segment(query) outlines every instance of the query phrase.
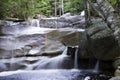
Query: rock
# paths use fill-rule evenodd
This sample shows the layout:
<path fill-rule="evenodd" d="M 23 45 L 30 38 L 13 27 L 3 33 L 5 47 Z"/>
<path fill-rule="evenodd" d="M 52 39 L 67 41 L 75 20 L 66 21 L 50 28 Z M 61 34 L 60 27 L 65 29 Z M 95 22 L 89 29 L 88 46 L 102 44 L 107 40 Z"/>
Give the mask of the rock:
<path fill-rule="evenodd" d="M 107 24 L 102 21 L 95 21 L 97 22 L 93 23 L 93 25 L 87 29 L 87 33 L 90 47 L 89 47 L 91 51 L 93 56 L 98 59 L 103 60 L 112 60 L 119 56 L 120 51 L 117 41 L 116 41 L 112 31 L 107 25 Z"/>
<path fill-rule="evenodd" d="M 119 65 L 115 71 L 114 76 L 120 76 L 120 67 Z"/>
<path fill-rule="evenodd" d="M 120 65 L 120 60 L 119 56 L 117 57 L 116 58 L 114 61 L 113 65 L 116 70 Z"/>
<path fill-rule="evenodd" d="M 79 44 L 79 42 L 81 38 L 81 36 L 84 31 L 84 29 L 78 29 L 68 28 L 64 28 L 62 29 L 56 30 L 51 32 L 47 34 L 47 38 L 49 39 L 56 40 L 58 39 L 60 41 L 66 46 L 78 46 Z"/>
<path fill-rule="evenodd" d="M 10 70 L 8 71 L 15 70 L 20 70 L 18 69 L 25 70 L 32 70 L 39 65 L 38 60 L 40 62 L 43 58 L 47 60 L 47 57 L 36 57 L 38 56 L 34 57 L 27 57 L 23 56 L 25 57 L 21 57 L 6 59 L 1 59 L 0 62 L 0 69 L 1 73 L 2 71 L 6 71 Z M 37 64 L 37 65 L 36 66 L 36 64 Z"/>
<path fill-rule="evenodd" d="M 71 23 L 79 21 L 83 19 L 81 16 L 82 15 L 73 15 L 75 16 L 64 17 L 65 20 L 71 22 Z"/>
<path fill-rule="evenodd" d="M 16 22 L 21 22 L 26 21 L 24 19 L 12 18 L 8 18 L 4 20 Z"/>
<path fill-rule="evenodd" d="M 80 38 L 82 34 L 82 32 L 74 32 L 72 33 L 71 33 L 62 37 L 61 37 L 60 41 L 66 46 L 78 46 L 80 42 L 80 39 L 82 38 Z M 72 37 L 71 38 L 71 36 L 72 36 Z"/>
<path fill-rule="evenodd" d="M 23 56 L 27 55 L 36 56 L 36 55 L 38 56 L 44 54 L 44 53 L 50 55 L 57 55 L 61 53 L 62 53 L 62 52 L 64 49 L 65 48 L 63 44 L 57 40 L 49 40 L 45 35 L 46 33 L 40 29 L 42 29 L 43 28 L 38 29 L 37 27 L 37 30 L 35 26 L 35 28 L 31 28 L 30 30 L 30 27 L 19 31 L 19 29 L 16 35 L 16 32 L 11 33 L 12 35 L 10 36 L 1 36 L 0 39 L 0 45 L 1 43 L 0 47 L 1 51 L 0 49 L 1 54 L 0 58 L 4 57 L 5 58 L 11 58 L 11 54 L 12 54 L 15 56 L 13 57 L 18 56 Z M 47 30 L 46 28 L 46 30 L 48 34 L 50 29 Z M 4 33 L 7 34 L 8 34 L 8 32 Z M 15 36 L 12 36 L 13 34 Z M 40 32 L 38 31 L 41 30 Z M 30 32 L 33 31 L 32 33 Z M 51 30 L 53 30 L 52 28 Z"/>
<path fill-rule="evenodd" d="M 63 19 L 55 18 L 44 18 L 40 20 L 40 25 L 41 27 L 52 28 L 60 28 L 67 27 L 71 27 L 72 25 L 70 22 Z"/>
<path fill-rule="evenodd" d="M 81 28 L 85 28 L 85 18 L 80 15 L 76 15 L 72 16 L 68 13 L 66 14 L 64 14 L 64 15 L 60 17 L 46 18 L 42 18 L 40 21 L 41 28 L 42 27 L 46 27 L 55 28 L 59 28 L 70 27 Z"/>
<path fill-rule="evenodd" d="M 71 16 L 71 13 L 66 13 L 61 16 L 59 17 L 61 18 L 65 18 Z"/>
<path fill-rule="evenodd" d="M 46 17 L 45 15 L 37 14 L 32 18 L 36 19 L 40 19 L 39 20 L 43 18 L 47 18 Z"/>
<path fill-rule="evenodd" d="M 120 77 L 114 77 L 110 79 L 108 80 L 120 80 Z"/>
<path fill-rule="evenodd" d="M 0 72 L 4 71 L 23 70 L 33 70 L 48 69 L 69 69 L 73 68 L 73 62 L 71 58 L 69 56 L 65 55 L 60 55 L 55 57 L 43 56 L 34 56 L 30 57 L 26 56 L 19 57 L 15 57 L 8 59 L 1 59 L 0 62 Z"/>
<path fill-rule="evenodd" d="M 78 57 L 84 59 L 94 58 L 94 56 L 91 51 L 91 47 L 89 42 L 90 42 L 88 38 L 87 31 L 83 32 L 83 33 L 81 37 L 81 39 L 79 43 L 79 48 L 78 55 L 79 53 Z"/>

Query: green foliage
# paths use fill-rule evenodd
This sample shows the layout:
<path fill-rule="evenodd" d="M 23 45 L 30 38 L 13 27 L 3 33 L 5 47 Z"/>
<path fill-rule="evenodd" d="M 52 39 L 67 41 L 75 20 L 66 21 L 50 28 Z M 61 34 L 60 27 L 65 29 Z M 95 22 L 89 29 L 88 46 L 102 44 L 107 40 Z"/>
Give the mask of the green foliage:
<path fill-rule="evenodd" d="M 10 6 L 7 5 L 8 1 L 9 0 L 0 0 L 0 18 L 5 18 L 7 14 L 8 13 L 6 13 L 8 9 L 6 9 Z"/>
<path fill-rule="evenodd" d="M 85 0 L 72 0 L 74 1 L 69 0 L 69 2 L 66 2 L 65 11 L 66 12 L 70 12 L 74 14 L 76 14 L 83 10 L 84 7 L 83 2 Z"/>
<path fill-rule="evenodd" d="M 50 1 L 46 0 L 42 0 L 40 1 L 41 0 L 37 1 L 39 3 L 36 3 L 35 12 L 35 14 L 40 14 L 44 15 L 49 16 L 52 14 L 52 9 L 51 11 L 52 8 L 50 4 Z"/>
<path fill-rule="evenodd" d="M 70 12 L 74 14 L 76 14 L 83 10 L 84 8 L 83 1 L 85 0 L 71 0 L 73 1 L 69 0 L 66 0 L 65 4 L 65 8 L 64 11 L 66 12 Z"/>
<path fill-rule="evenodd" d="M 117 3 L 117 0 L 108 0 L 113 6 Z"/>
<path fill-rule="evenodd" d="M 30 17 L 32 17 L 36 14 L 41 14 L 49 17 L 50 16 L 54 16 L 55 12 L 55 0 L 4 0 L 0 0 L 0 19 L 5 18 L 13 17 L 14 18 L 26 19 Z M 64 2 L 63 1 L 64 7 L 64 12 L 67 13 L 65 12 L 70 12 L 74 14 L 76 14 L 80 12 L 82 9 L 83 11 L 83 1 L 85 0 L 63 0 Z M 58 2 L 57 7 L 59 8 L 61 0 L 56 0 Z"/>

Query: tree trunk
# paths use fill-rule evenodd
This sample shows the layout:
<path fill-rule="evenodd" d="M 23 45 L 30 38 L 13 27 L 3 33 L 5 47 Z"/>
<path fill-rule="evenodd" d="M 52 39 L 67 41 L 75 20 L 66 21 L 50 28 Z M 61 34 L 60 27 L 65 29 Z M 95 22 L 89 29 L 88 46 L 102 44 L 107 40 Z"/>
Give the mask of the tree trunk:
<path fill-rule="evenodd" d="M 55 18 L 57 15 L 57 7 L 56 9 L 57 5 L 57 4 L 56 0 L 55 1 Z"/>
<path fill-rule="evenodd" d="M 97 16 L 98 15 L 104 20 L 106 19 L 104 17 L 98 9 L 98 6 L 90 1 L 91 0 L 88 0 L 88 2 L 91 7 L 94 11 L 93 12 L 93 16 L 96 15 L 97 12 Z"/>
<path fill-rule="evenodd" d="M 61 1 L 62 10 L 62 14 L 64 14 L 64 2 L 65 1 L 61 0 L 62 2 Z"/>
<path fill-rule="evenodd" d="M 88 3 L 89 0 L 85 0 L 84 2 L 85 14 L 85 20 L 87 25 L 86 28 L 89 26 L 90 26 L 91 21 L 90 18 L 90 7 Z"/>

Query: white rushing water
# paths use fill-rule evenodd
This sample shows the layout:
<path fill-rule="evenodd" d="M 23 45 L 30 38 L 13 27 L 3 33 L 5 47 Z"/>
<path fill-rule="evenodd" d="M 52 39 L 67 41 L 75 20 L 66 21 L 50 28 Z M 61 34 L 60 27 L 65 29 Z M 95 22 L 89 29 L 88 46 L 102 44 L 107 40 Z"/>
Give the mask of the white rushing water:
<path fill-rule="evenodd" d="M 67 54 L 67 47 L 66 47 L 62 54 L 51 58 L 47 58 L 42 60 L 35 65 L 37 65 L 39 66 L 35 69 L 63 69 L 63 64 L 65 61 L 65 60 L 70 58 Z"/>
<path fill-rule="evenodd" d="M 40 27 L 40 20 L 38 19 L 33 19 L 29 20 L 30 27 L 31 26 L 36 27 Z"/>
<path fill-rule="evenodd" d="M 19 71 L 9 71 L 0 73 L 0 80 L 77 80 L 78 77 L 80 72 L 79 70 L 73 71 L 75 70 L 61 70 L 55 69 L 53 70 L 41 70 L 27 71 L 17 70 Z"/>
<path fill-rule="evenodd" d="M 93 71 L 95 72 L 99 72 L 99 60 L 97 60 Z"/>

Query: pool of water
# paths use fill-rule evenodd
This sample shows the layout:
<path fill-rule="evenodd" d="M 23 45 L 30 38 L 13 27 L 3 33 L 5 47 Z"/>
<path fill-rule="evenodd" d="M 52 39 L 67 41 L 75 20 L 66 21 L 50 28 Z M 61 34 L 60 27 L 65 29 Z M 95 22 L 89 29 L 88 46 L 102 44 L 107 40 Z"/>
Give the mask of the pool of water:
<path fill-rule="evenodd" d="M 42 70 L 26 71 L 21 70 L 15 71 L 8 71 L 0 73 L 0 80 L 107 80 L 111 77 L 106 76 L 102 74 L 97 74 L 90 71 L 85 71 L 74 69 L 69 70 L 61 69 L 52 69 L 54 70 L 50 69 L 52 70 Z"/>

